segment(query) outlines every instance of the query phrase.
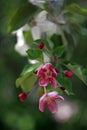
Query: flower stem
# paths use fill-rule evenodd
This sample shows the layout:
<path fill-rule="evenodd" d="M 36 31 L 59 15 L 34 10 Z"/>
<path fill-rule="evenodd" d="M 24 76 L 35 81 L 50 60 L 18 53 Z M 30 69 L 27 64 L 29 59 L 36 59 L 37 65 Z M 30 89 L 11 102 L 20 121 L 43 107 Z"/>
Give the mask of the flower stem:
<path fill-rule="evenodd" d="M 47 92 L 46 91 L 46 87 L 44 87 L 44 91 L 45 95 Z"/>

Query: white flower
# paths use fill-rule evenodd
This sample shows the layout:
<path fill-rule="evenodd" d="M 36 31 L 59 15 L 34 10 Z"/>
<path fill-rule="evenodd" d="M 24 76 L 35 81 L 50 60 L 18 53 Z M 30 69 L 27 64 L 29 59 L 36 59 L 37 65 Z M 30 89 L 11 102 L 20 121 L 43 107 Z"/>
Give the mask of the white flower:
<path fill-rule="evenodd" d="M 41 38 L 41 31 L 39 27 L 37 26 L 35 26 L 31 28 L 31 31 L 33 39 L 36 40 Z"/>
<path fill-rule="evenodd" d="M 47 13 L 48 15 L 47 11 L 43 10 L 45 11 L 41 11 L 35 18 L 36 25 L 32 27 L 32 30 L 31 28 L 32 35 L 34 40 L 39 39 L 40 39 L 42 34 L 45 33 L 49 36 L 53 35 L 53 34 L 58 32 L 57 28 L 58 30 L 58 26 L 54 23 L 48 20 L 47 19 Z"/>
<path fill-rule="evenodd" d="M 28 0 L 28 1 L 37 6 L 41 8 L 43 8 L 43 5 L 41 4 L 45 3 L 45 0 Z"/>
<path fill-rule="evenodd" d="M 29 47 L 26 43 L 25 39 L 24 38 L 23 31 L 25 30 L 29 30 L 29 26 L 27 25 L 24 26 L 13 33 L 16 33 L 17 38 L 17 42 L 15 46 L 15 49 L 20 55 L 25 56 L 26 56 L 26 51 Z"/>

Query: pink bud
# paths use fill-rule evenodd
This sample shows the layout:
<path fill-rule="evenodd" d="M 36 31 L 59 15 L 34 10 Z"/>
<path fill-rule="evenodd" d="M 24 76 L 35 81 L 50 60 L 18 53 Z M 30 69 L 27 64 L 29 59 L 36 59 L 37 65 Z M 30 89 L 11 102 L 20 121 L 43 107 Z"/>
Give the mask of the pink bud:
<path fill-rule="evenodd" d="M 20 93 L 18 96 L 21 102 L 24 102 L 26 100 L 27 96 L 27 94 L 25 93 Z"/>
<path fill-rule="evenodd" d="M 41 49 L 45 48 L 44 47 L 44 43 L 42 42 L 37 46 Z"/>
<path fill-rule="evenodd" d="M 72 78 L 73 77 L 73 73 L 71 71 L 67 71 L 66 70 L 65 75 L 67 78 Z"/>

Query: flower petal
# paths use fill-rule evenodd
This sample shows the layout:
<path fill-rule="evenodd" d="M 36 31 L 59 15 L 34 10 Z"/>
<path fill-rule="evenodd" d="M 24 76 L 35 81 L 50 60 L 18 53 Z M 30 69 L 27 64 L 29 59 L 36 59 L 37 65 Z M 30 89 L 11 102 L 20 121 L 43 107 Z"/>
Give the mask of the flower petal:
<path fill-rule="evenodd" d="M 46 63 L 43 67 L 47 69 L 50 69 L 52 66 L 52 64 L 50 63 Z"/>
<path fill-rule="evenodd" d="M 65 99 L 61 96 L 59 95 L 54 97 L 56 99 L 64 100 Z"/>
<path fill-rule="evenodd" d="M 47 11 L 44 10 L 40 12 L 35 19 L 38 24 L 39 24 L 45 21 L 47 17 Z"/>
<path fill-rule="evenodd" d="M 53 76 L 51 79 L 51 83 L 55 89 L 57 86 L 57 82 L 55 78 Z"/>
<path fill-rule="evenodd" d="M 58 74 L 57 73 L 55 69 L 51 68 L 50 70 L 52 73 L 52 77 L 57 77 Z"/>
<path fill-rule="evenodd" d="M 47 70 L 45 69 L 42 68 L 42 66 L 39 70 L 38 68 L 37 75 L 38 77 L 42 77 L 45 78 L 45 73 L 43 73 Z"/>
<path fill-rule="evenodd" d="M 55 91 L 48 93 L 48 96 L 52 97 L 54 99 L 59 99 L 63 100 L 65 99 L 61 96 L 57 94 L 59 93 Z"/>
<path fill-rule="evenodd" d="M 41 31 L 39 27 L 37 26 L 33 26 L 35 27 L 32 27 L 31 31 L 33 39 L 36 40 L 41 38 Z"/>
<path fill-rule="evenodd" d="M 48 96 L 53 97 L 54 97 L 58 96 L 58 92 L 54 91 L 53 92 L 49 92 L 48 95 Z"/>
<path fill-rule="evenodd" d="M 48 109 L 49 109 L 51 113 L 56 113 L 58 110 L 58 106 L 56 102 L 57 101 L 52 100 L 51 103 L 48 103 Z"/>
<path fill-rule="evenodd" d="M 42 86 L 46 87 L 49 83 L 49 80 L 47 80 L 43 78 L 42 77 L 39 81 L 39 85 Z"/>
<path fill-rule="evenodd" d="M 40 98 L 39 103 L 39 109 L 41 112 L 45 112 L 44 111 L 46 104 L 46 99 L 45 101 L 46 94 L 45 94 Z"/>

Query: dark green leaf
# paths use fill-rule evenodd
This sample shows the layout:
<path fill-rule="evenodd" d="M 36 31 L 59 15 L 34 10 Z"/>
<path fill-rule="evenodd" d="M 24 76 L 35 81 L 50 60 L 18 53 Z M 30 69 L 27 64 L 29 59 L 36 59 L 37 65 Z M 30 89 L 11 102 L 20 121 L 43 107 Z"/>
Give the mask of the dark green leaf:
<path fill-rule="evenodd" d="M 77 4 L 73 4 L 71 5 L 67 8 L 69 12 L 73 12 L 83 16 L 87 17 L 87 9 L 82 8 L 78 5 Z"/>
<path fill-rule="evenodd" d="M 43 60 L 43 55 L 41 50 L 39 49 L 30 49 L 27 51 L 28 57 L 28 58 L 34 60 L 32 59 L 36 59 L 39 58 Z"/>
<path fill-rule="evenodd" d="M 84 36 L 87 36 L 87 29 L 83 27 L 81 27 L 80 30 L 80 34 Z"/>
<path fill-rule="evenodd" d="M 87 84 L 87 69 L 83 69 L 83 76 L 86 86 Z"/>
<path fill-rule="evenodd" d="M 54 45 L 54 48 L 58 47 L 58 46 L 63 44 L 61 35 L 54 34 L 50 37 L 52 38 L 50 38 Z"/>
<path fill-rule="evenodd" d="M 74 12 L 67 12 L 66 17 L 67 15 L 68 21 L 73 22 L 73 21 L 77 23 L 82 24 L 85 22 L 86 18 L 84 16 L 77 14 Z"/>
<path fill-rule="evenodd" d="M 66 52 L 67 56 L 66 56 L 68 61 L 69 60 L 70 60 L 72 56 L 74 48 L 75 48 L 75 45 L 74 45 L 76 41 L 76 38 L 74 42 L 74 40 L 73 33 L 69 34 L 71 33 L 64 32 L 64 34 L 67 40 L 68 45 L 67 46 L 67 54 Z M 73 26 L 73 28 L 74 28 L 74 27 Z"/>
<path fill-rule="evenodd" d="M 28 3 L 24 4 L 21 6 L 19 8 L 13 17 L 8 27 L 8 32 L 10 32 L 14 30 L 16 30 L 25 24 L 27 23 L 25 22 L 28 22 L 31 18 L 32 15 L 36 12 L 37 8 L 37 7 L 27 2 Z"/>
<path fill-rule="evenodd" d="M 72 12 L 70 16 L 68 16 L 68 20 L 71 25 L 70 29 L 71 28 L 75 30 L 82 35 L 87 35 L 87 29 L 82 26 L 81 24 L 83 24 L 86 20 L 83 16 L 73 13 Z M 69 12 L 69 14 L 70 14 L 70 13 Z M 71 41 L 72 41 L 72 40 L 71 39 Z"/>
<path fill-rule="evenodd" d="M 14 0 L 16 1 L 8 0 L 0 0 L 0 32 L 3 34 L 7 34 L 8 32 L 8 27 L 9 23 L 17 10 L 18 9 L 20 5 L 22 5 L 27 1 L 25 0 Z"/>
<path fill-rule="evenodd" d="M 58 46 L 53 52 L 53 54 L 59 57 L 60 57 L 64 54 L 65 50 L 65 46 L 63 44 L 62 46 Z"/>
<path fill-rule="evenodd" d="M 62 86 L 67 90 L 64 90 L 68 93 L 66 94 L 72 94 L 73 93 L 72 90 L 72 84 L 71 80 L 67 78 L 66 78 L 61 72 L 58 76 L 57 80 L 61 86 Z"/>

